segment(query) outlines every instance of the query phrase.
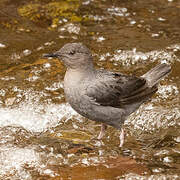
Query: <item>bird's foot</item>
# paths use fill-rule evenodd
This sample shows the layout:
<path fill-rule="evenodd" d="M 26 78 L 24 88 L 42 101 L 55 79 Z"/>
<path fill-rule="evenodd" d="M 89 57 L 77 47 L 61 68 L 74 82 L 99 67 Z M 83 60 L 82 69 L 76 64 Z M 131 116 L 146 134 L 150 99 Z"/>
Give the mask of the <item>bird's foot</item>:
<path fill-rule="evenodd" d="M 120 137 L 119 135 L 120 140 L 120 144 L 119 147 L 122 147 L 124 143 L 125 133 L 123 128 L 121 128 Z"/>
<path fill-rule="evenodd" d="M 107 129 L 107 125 L 103 124 L 101 126 L 101 130 L 99 134 L 98 139 L 101 140 L 105 134 L 105 130 Z"/>

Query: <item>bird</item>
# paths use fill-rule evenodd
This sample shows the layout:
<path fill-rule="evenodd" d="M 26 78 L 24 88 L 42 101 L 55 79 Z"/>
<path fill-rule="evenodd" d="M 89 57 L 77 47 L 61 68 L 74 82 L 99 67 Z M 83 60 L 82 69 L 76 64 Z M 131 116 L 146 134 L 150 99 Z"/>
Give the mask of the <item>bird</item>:
<path fill-rule="evenodd" d="M 160 80 L 170 73 L 171 69 L 171 66 L 165 63 L 159 64 L 140 77 L 129 75 L 123 74 L 119 72 L 115 72 L 104 69 L 98 69 L 94 67 L 92 55 L 90 51 L 86 46 L 81 43 L 66 43 L 60 50 L 47 54 L 42 55 L 45 58 L 56 58 L 62 61 L 65 65 L 67 69 L 65 74 L 64 81 L 64 91 L 66 100 L 71 106 L 74 110 L 84 117 L 102 124 L 98 139 L 102 139 L 105 134 L 106 129 L 108 125 L 120 130 L 120 142 L 119 147 L 123 147 L 125 134 L 122 126 L 129 115 L 137 110 L 140 106 L 140 105 L 149 100 L 152 96 L 158 89 L 158 85 Z"/>

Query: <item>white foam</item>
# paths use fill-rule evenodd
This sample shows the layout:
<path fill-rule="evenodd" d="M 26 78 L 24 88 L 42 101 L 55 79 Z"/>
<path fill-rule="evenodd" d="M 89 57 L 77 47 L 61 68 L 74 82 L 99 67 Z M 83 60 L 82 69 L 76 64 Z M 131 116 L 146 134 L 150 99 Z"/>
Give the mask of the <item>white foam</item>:
<path fill-rule="evenodd" d="M 26 100 L 17 106 L 11 108 L 9 107 L 0 107 L 0 127 L 9 126 L 21 126 L 27 130 L 34 132 L 41 132 L 53 127 L 57 126 L 61 121 L 63 117 L 66 117 L 66 120 L 70 119 L 73 115 L 77 115 L 77 113 L 71 108 L 69 104 L 65 103 L 60 104 L 46 103 L 39 103 L 41 96 L 45 96 L 42 92 L 41 95 L 37 92 L 32 92 L 26 91 L 28 92 L 23 92 L 23 96 L 25 96 Z"/>
<path fill-rule="evenodd" d="M 42 175 L 48 175 L 52 177 L 55 177 L 53 176 L 57 175 L 53 170 L 49 169 L 48 168 L 43 162 L 44 157 L 49 156 L 43 152 L 39 152 L 34 149 L 37 147 L 26 147 L 22 148 L 14 147 L 1 146 L 0 149 L 0 179 L 4 179 L 4 177 L 11 177 L 11 179 L 29 180 L 33 178 L 32 177 L 30 171 L 28 170 L 29 168 L 33 168 L 36 171 Z"/>

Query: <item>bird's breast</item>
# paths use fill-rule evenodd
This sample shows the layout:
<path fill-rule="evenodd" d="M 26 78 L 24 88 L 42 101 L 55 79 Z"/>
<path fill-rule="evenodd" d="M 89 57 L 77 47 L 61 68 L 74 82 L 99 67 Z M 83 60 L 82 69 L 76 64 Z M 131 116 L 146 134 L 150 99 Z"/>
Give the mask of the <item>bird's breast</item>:
<path fill-rule="evenodd" d="M 87 100 L 84 94 L 84 90 L 83 77 L 79 73 L 71 71 L 67 71 L 65 75 L 64 82 L 64 89 L 66 100 L 72 107 L 74 109 L 79 113 L 83 115 L 84 115 L 84 112 L 86 112 L 88 107 L 87 107 L 89 103 L 86 102 Z"/>

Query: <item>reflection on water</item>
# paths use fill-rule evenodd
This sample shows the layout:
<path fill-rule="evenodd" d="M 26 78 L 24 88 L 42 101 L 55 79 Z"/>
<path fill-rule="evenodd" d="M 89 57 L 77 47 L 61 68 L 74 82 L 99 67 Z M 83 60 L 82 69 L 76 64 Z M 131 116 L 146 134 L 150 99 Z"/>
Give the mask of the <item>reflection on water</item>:
<path fill-rule="evenodd" d="M 107 179 L 178 179 L 180 170 L 180 132 L 180 97 L 179 93 L 180 81 L 179 69 L 180 65 L 179 1 L 170 1 L 162 0 L 157 2 L 153 0 L 146 2 L 141 0 L 131 1 L 97 1 L 66 1 L 58 2 L 49 0 L 45 1 L 34 1 L 30 3 L 25 1 L 2 1 L 0 5 L 1 9 L 0 16 L 0 117 L 0 179 L 74 179 Z M 51 52 L 58 49 L 67 42 L 78 42 L 84 42 L 92 51 L 96 67 L 104 68 L 140 76 L 156 64 L 164 62 L 172 65 L 173 72 L 160 83 L 159 90 L 149 103 L 144 104 L 125 121 L 126 138 L 124 147 L 119 150 L 119 132 L 112 127 L 108 127 L 106 138 L 101 141 L 96 140 L 100 129 L 100 125 L 84 118 L 77 114 L 65 101 L 63 87 L 64 67 L 57 59 L 51 60 L 41 58 L 43 53 Z"/>

